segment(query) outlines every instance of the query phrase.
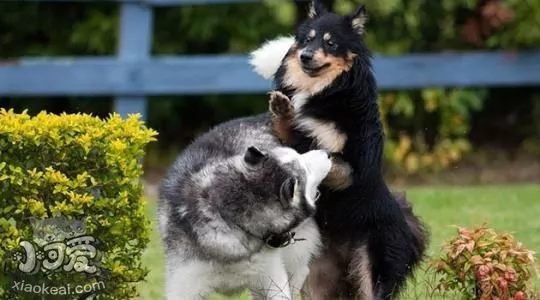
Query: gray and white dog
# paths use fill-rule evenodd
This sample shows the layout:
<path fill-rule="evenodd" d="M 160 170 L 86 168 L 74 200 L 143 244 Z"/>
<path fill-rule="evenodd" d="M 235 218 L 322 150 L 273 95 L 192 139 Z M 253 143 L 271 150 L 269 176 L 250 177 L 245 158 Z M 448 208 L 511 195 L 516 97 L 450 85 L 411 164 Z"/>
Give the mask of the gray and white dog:
<path fill-rule="evenodd" d="M 186 148 L 169 170 L 161 185 L 158 211 L 159 225 L 166 254 L 167 275 L 166 292 L 167 299 L 203 299 L 212 292 L 231 293 L 247 288 L 255 299 L 296 299 L 309 271 L 309 262 L 318 252 L 320 237 L 317 226 L 313 220 L 318 192 L 317 187 L 329 172 L 332 164 L 327 152 L 320 150 L 311 151 L 301 155 L 291 148 L 283 147 L 272 133 L 269 115 L 241 118 L 223 123 L 201 136 Z"/>

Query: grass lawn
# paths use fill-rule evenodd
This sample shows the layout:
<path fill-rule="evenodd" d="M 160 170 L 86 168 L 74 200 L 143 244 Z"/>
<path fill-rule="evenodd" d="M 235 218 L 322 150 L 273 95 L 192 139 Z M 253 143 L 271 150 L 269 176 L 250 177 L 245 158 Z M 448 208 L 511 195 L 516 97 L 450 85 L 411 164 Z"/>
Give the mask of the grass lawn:
<path fill-rule="evenodd" d="M 540 185 L 510 185 L 505 186 L 468 187 L 414 188 L 407 189 L 409 199 L 414 205 L 415 212 L 427 223 L 431 233 L 431 243 L 428 253 L 429 257 L 439 255 L 441 243 L 454 236 L 456 232 L 453 225 L 466 226 L 474 226 L 486 222 L 498 231 L 507 231 L 512 233 L 530 249 L 540 252 Z M 144 263 L 151 269 L 146 281 L 140 285 L 141 299 L 150 300 L 163 299 L 164 273 L 164 263 L 158 234 L 154 224 L 154 229 L 149 247 L 143 257 Z M 425 273 L 420 269 L 415 279 L 410 281 L 407 289 L 402 299 L 427 299 L 428 286 Z M 147 211 L 151 219 L 155 221 L 155 204 L 149 200 Z M 217 296 L 213 299 L 222 299 Z"/>

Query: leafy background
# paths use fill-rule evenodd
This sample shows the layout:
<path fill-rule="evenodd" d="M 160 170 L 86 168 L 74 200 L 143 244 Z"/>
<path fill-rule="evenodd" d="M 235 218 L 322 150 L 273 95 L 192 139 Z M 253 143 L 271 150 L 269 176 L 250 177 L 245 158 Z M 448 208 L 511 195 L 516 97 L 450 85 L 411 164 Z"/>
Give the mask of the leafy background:
<path fill-rule="evenodd" d="M 397 177 L 422 178 L 460 164 L 488 166 L 495 156 L 497 160 L 512 160 L 516 153 L 537 159 L 540 152 L 540 89 L 536 87 L 493 88 L 479 87 L 469 89 L 437 88 L 409 91 L 381 91 L 380 96 L 387 133 L 386 160 L 389 174 Z M 508 0 L 403 0 L 329 0 L 327 5 L 342 13 L 349 12 L 360 3 L 367 5 L 370 15 L 366 38 L 367 44 L 378 54 L 395 55 L 414 52 L 470 51 L 503 49 L 508 51 L 536 49 L 540 44 L 540 1 Z M 209 5 L 157 8 L 155 12 L 154 37 L 152 50 L 153 54 L 245 53 L 279 34 L 290 34 L 297 21 L 305 17 L 308 2 L 283 0 L 249 4 Z M 0 6 L 0 58 L 9 59 L 25 56 L 114 55 L 117 44 L 119 7 L 110 3 L 40 3 L 2 2 Z M 159 142 L 151 149 L 147 161 L 147 170 L 161 172 L 179 150 L 195 136 L 222 121 L 239 116 L 264 112 L 267 108 L 266 95 L 225 95 L 152 97 L 149 106 L 148 125 L 160 132 Z M 90 112 L 103 117 L 112 109 L 111 98 L 56 97 L 43 99 L 0 98 L 0 107 L 21 109 L 28 108 L 31 114 L 45 109 L 51 112 Z"/>

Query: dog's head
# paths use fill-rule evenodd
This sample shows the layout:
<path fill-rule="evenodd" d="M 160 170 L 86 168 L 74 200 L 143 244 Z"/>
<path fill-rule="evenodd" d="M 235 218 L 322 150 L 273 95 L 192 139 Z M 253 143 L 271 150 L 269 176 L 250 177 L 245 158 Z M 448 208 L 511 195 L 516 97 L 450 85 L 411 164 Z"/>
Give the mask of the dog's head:
<path fill-rule="evenodd" d="M 359 48 L 364 27 L 367 16 L 363 6 L 359 7 L 353 14 L 346 16 L 341 16 L 328 12 L 318 0 L 312 2 L 309 13 L 309 18 L 298 27 L 296 34 L 296 44 L 291 59 L 297 63 L 307 76 L 314 77 L 323 76 L 327 73 L 334 73 L 338 74 L 349 70 L 352 64 L 354 57 L 358 54 L 353 51 Z"/>
<path fill-rule="evenodd" d="M 295 41 L 285 58 L 282 65 L 283 76 L 282 80 L 285 85 L 299 91 L 314 94 L 320 91 L 335 81 L 338 76 L 351 70 L 356 58 L 367 54 L 362 39 L 367 16 L 364 6 L 361 6 L 349 15 L 342 16 L 328 11 L 319 0 L 314 0 L 311 4 L 308 18 L 298 26 L 295 36 Z"/>
<path fill-rule="evenodd" d="M 303 92 L 312 95 L 319 92 L 331 84 L 343 73 L 349 73 L 356 63 L 361 64 L 360 68 L 353 69 L 361 71 L 369 67 L 370 54 L 363 42 L 363 35 L 365 24 L 367 20 L 367 13 L 363 6 L 358 7 L 353 13 L 343 16 L 330 12 L 321 4 L 320 0 L 312 0 L 308 18 L 298 26 L 294 37 L 281 37 L 268 41 L 251 53 L 250 62 L 256 72 L 267 79 L 276 79 L 278 85 L 291 89 L 297 92 Z"/>
<path fill-rule="evenodd" d="M 326 151 L 320 150 L 314 150 L 301 154 L 289 147 L 278 147 L 268 151 L 262 151 L 253 146 L 248 148 L 243 158 L 244 167 L 242 172 L 250 188 L 254 186 L 253 192 L 258 195 L 259 203 L 265 205 L 262 201 L 269 205 L 279 204 L 284 211 L 293 211 L 308 216 L 314 213 L 318 193 L 317 189 L 319 185 L 329 172 L 331 165 L 330 155 Z"/>
<path fill-rule="evenodd" d="M 221 214 L 241 227 L 257 236 L 264 236 L 269 233 L 281 233 L 289 230 L 315 214 L 318 191 L 318 186 L 327 175 L 331 167 L 331 160 L 328 153 L 322 150 L 314 150 L 301 154 L 289 147 L 280 147 L 265 151 L 252 146 L 247 149 L 244 155 L 237 157 L 232 165 L 222 170 L 222 174 L 214 174 L 219 177 L 208 190 L 211 193 L 215 191 L 227 196 L 221 197 L 216 195 L 215 199 L 224 199 L 221 204 L 224 208 Z"/>

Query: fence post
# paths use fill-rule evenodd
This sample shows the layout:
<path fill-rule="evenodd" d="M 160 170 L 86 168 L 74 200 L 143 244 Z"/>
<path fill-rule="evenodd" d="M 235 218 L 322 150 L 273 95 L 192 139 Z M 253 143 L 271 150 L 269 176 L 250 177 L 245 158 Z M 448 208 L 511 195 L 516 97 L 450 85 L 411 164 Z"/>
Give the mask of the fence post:
<path fill-rule="evenodd" d="M 153 14 L 152 7 L 147 4 L 138 2 L 132 3 L 123 3 L 121 7 L 120 22 L 120 29 L 118 49 L 118 58 L 122 61 L 128 61 L 141 62 L 149 59 L 152 44 L 153 22 Z M 129 113 L 141 113 L 143 120 L 146 120 L 147 106 L 147 99 L 145 95 L 137 95 L 125 95 L 117 97 L 114 102 L 114 110 L 125 117 Z M 133 74 L 129 74 L 131 80 L 137 84 L 145 84 L 139 80 L 137 70 L 133 70 Z"/>

